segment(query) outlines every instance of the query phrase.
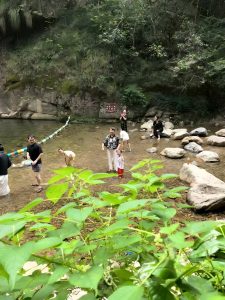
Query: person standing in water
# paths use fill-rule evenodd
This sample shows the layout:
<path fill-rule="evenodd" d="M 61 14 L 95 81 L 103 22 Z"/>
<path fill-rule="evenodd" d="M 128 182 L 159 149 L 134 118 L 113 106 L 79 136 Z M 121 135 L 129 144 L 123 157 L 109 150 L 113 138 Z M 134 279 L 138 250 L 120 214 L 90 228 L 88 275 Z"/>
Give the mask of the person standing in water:
<path fill-rule="evenodd" d="M 58 151 L 60 154 L 64 155 L 64 159 L 65 159 L 66 166 L 71 166 L 73 161 L 74 161 L 76 155 L 73 151 L 69 150 L 64 150 L 61 148 L 59 148 Z"/>
<path fill-rule="evenodd" d="M 109 172 L 116 171 L 117 171 L 117 160 L 116 149 L 119 149 L 120 146 L 119 139 L 120 138 L 115 135 L 115 128 L 111 127 L 110 130 L 109 135 L 107 135 L 107 136 L 102 144 L 102 149 L 103 151 L 106 146 L 107 151 L 108 165 L 109 169 L 108 170 Z"/>
<path fill-rule="evenodd" d="M 33 135 L 29 135 L 28 137 L 28 141 L 29 145 L 27 147 L 27 159 L 32 161 L 31 163 L 32 169 L 35 175 L 35 178 L 37 182 L 37 184 L 32 184 L 32 186 L 37 186 L 36 192 L 41 192 L 43 189 L 41 185 L 41 178 L 40 171 L 41 173 L 42 162 L 41 157 L 43 156 L 43 152 L 41 147 L 38 143 L 37 145 L 36 139 Z"/>
<path fill-rule="evenodd" d="M 121 130 L 128 132 L 127 127 L 127 114 L 126 109 L 124 109 L 120 116 L 120 120 Z"/>
<path fill-rule="evenodd" d="M 2 144 L 0 144 L 0 196 L 5 196 L 10 193 L 10 189 L 8 183 L 8 169 L 11 165 L 11 162 L 7 154 L 4 153 L 4 148 Z"/>
<path fill-rule="evenodd" d="M 153 133 L 155 137 L 159 140 L 160 140 L 161 134 L 163 131 L 163 124 L 159 117 L 157 116 L 155 116 L 153 124 Z"/>

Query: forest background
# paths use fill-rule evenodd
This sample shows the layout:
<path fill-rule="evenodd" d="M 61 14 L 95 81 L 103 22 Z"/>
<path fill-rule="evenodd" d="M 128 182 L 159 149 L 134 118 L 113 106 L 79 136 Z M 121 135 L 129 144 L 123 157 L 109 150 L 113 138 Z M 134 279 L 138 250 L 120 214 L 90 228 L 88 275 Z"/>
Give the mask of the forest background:
<path fill-rule="evenodd" d="M 112 99 L 129 106 L 150 105 L 156 105 L 162 108 L 172 109 L 180 113 L 189 113 L 202 117 L 211 117 L 219 112 L 223 112 L 225 78 L 225 17 L 225 2 L 221 0 L 194 0 L 190 1 L 176 0 L 76 0 L 63 0 L 59 1 L 47 0 L 0 0 L 1 79 L 4 83 L 5 92 L 20 88 L 31 87 L 49 90 L 56 90 L 59 95 L 74 95 L 85 91 L 100 99 Z"/>

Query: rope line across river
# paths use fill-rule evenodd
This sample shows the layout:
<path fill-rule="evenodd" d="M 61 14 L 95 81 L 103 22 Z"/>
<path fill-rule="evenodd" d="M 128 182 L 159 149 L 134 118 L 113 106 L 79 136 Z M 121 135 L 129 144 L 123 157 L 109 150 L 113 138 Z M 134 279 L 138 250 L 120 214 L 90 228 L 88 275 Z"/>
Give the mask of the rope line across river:
<path fill-rule="evenodd" d="M 69 116 L 65 124 L 57 130 L 50 135 L 40 141 L 39 144 L 42 144 L 46 142 L 51 139 L 60 132 L 66 127 L 68 126 L 70 120 L 70 116 Z M 20 149 L 19 149 L 13 152 L 8 153 L 6 154 L 10 157 L 14 157 L 27 151 L 27 147 L 25 147 Z"/>

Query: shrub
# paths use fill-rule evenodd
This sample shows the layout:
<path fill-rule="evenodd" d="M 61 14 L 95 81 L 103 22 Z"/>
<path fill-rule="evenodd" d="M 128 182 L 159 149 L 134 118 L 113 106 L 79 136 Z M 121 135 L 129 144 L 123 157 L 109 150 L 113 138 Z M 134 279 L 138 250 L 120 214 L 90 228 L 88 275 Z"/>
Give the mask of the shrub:
<path fill-rule="evenodd" d="M 101 191 L 97 194 L 93 194 L 91 186 L 103 184 L 102 180 L 116 175 L 102 173 L 96 174 L 89 170 L 77 169 L 70 167 L 53 171 L 56 175 L 50 179 L 46 195 L 47 199 L 38 198 L 28 204 L 18 212 L 5 214 L 0 217 L 0 236 L 1 240 L 0 257 L 0 299 L 52 299 L 54 294 L 56 299 L 66 299 L 71 290 L 75 287 L 79 287 L 88 293 L 80 299 L 101 299 L 106 296 L 109 300 L 126 299 L 134 300 L 145 299 L 224 299 L 222 295 L 225 289 L 224 282 L 224 248 L 225 242 L 224 229 L 225 221 L 186 222 L 185 226 L 172 219 L 177 213 L 173 202 L 167 200 L 178 198 L 186 187 L 166 188 L 166 181 L 177 176 L 172 174 L 155 175 L 154 171 L 162 168 L 160 161 L 153 161 L 146 159 L 131 168 L 132 178 L 129 182 L 119 185 L 121 192 L 115 193 Z M 25 273 L 23 267 L 24 263 L 31 260 L 37 262 L 47 273 L 32 269 Z M 52 202 L 53 208 L 35 213 L 33 209 L 44 203 L 49 206 Z M 32 240 L 26 241 L 27 234 L 32 234 Z"/>
<path fill-rule="evenodd" d="M 147 101 L 147 100 L 144 94 L 140 88 L 135 85 L 128 85 L 124 90 L 122 96 L 122 102 L 127 106 L 132 107 L 140 105 L 141 106 L 146 105 Z"/>

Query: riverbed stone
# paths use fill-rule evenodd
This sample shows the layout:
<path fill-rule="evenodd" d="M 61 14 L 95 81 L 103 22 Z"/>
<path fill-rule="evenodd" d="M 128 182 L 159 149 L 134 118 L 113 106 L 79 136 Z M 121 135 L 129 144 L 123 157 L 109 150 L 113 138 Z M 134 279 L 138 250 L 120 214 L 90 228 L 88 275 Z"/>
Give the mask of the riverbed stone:
<path fill-rule="evenodd" d="M 157 148 L 156 147 L 152 147 L 145 150 L 148 151 L 146 152 L 153 154 L 151 153 L 156 153 L 157 152 Z"/>
<path fill-rule="evenodd" d="M 161 132 L 161 137 L 170 138 L 172 134 L 172 129 L 164 129 L 162 133 Z"/>
<path fill-rule="evenodd" d="M 181 180 L 185 181 L 191 185 L 191 187 L 187 194 L 187 202 L 193 206 L 196 211 L 211 211 L 225 208 L 225 184 L 224 182 L 205 170 L 194 165 L 185 163 L 182 167 L 179 175 Z"/>
<path fill-rule="evenodd" d="M 150 120 L 141 125 L 141 129 L 144 129 L 148 131 L 152 131 L 153 122 L 154 121 Z"/>
<path fill-rule="evenodd" d="M 198 136 L 186 136 L 188 137 L 184 137 L 181 142 L 181 143 L 183 146 L 189 144 L 190 142 L 194 142 L 200 145 L 204 144 L 203 143 L 203 140 Z"/>
<path fill-rule="evenodd" d="M 164 128 L 165 130 L 170 129 L 170 130 L 174 129 L 174 124 L 171 122 L 168 121 L 164 123 Z"/>
<path fill-rule="evenodd" d="M 198 153 L 203 151 L 203 148 L 195 142 L 190 142 L 190 143 L 184 146 L 184 149 L 187 151 L 194 153 Z"/>
<path fill-rule="evenodd" d="M 169 158 L 177 159 L 180 158 L 184 157 L 185 153 L 186 153 L 184 149 L 180 148 L 165 148 L 165 150 L 164 148 L 160 154 Z"/>
<path fill-rule="evenodd" d="M 191 131 L 190 134 L 190 135 L 197 136 L 205 137 L 209 135 L 208 134 L 207 129 L 203 127 L 198 127 L 200 128 L 197 128 Z"/>
<path fill-rule="evenodd" d="M 220 160 L 219 156 L 216 152 L 210 151 L 204 151 L 200 152 L 200 153 L 196 155 L 196 157 L 201 159 L 205 162 L 219 162 Z"/>
<path fill-rule="evenodd" d="M 218 136 L 216 135 L 211 135 L 213 136 L 209 136 L 207 139 L 207 144 L 209 145 L 216 146 L 225 147 L 225 137 Z"/>
<path fill-rule="evenodd" d="M 225 129 L 222 129 L 218 131 L 215 133 L 217 136 L 225 137 Z"/>
<path fill-rule="evenodd" d="M 175 129 L 174 131 L 173 129 L 174 136 L 173 134 L 173 139 L 176 140 L 180 140 L 189 135 L 189 132 L 188 134 L 187 129 Z"/>

